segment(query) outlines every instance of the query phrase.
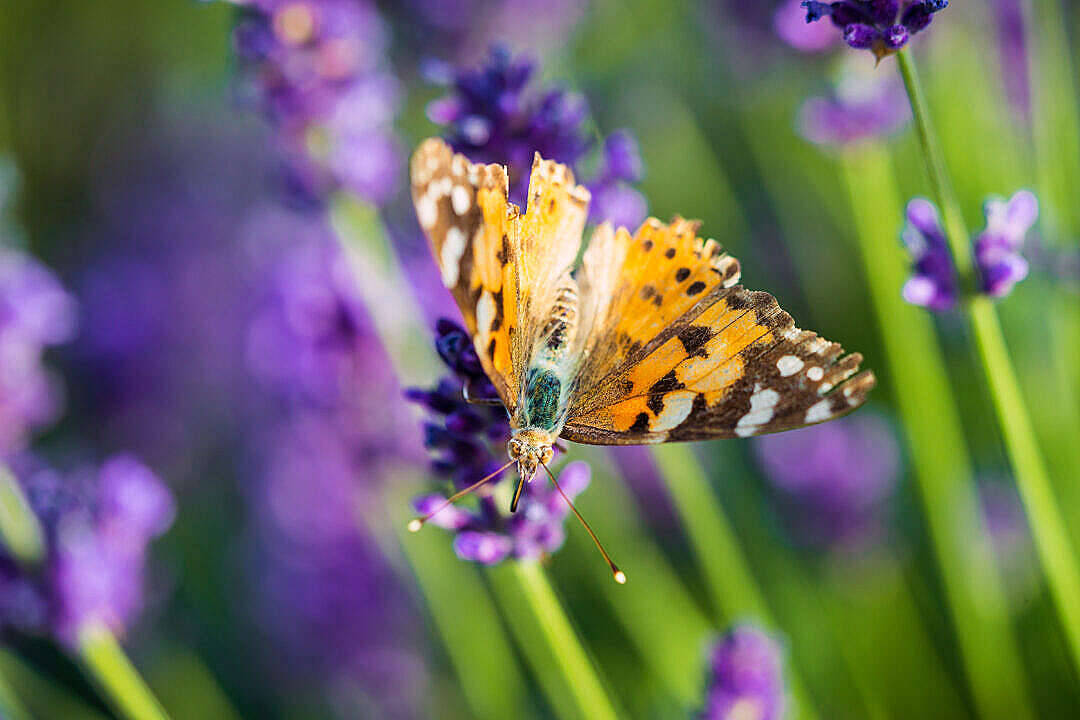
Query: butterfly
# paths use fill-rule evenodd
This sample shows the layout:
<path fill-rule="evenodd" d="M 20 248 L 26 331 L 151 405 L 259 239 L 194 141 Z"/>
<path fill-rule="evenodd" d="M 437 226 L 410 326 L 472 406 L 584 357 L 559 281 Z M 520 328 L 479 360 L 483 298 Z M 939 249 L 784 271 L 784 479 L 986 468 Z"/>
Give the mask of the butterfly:
<path fill-rule="evenodd" d="M 558 439 L 594 445 L 625 445 L 745 437 L 788 430 L 837 418 L 862 405 L 876 381 L 871 371 L 858 372 L 861 354 L 844 355 L 841 346 L 799 328 L 769 293 L 747 290 L 738 284 L 741 266 L 714 241 L 698 238 L 699 223 L 676 217 L 667 225 L 650 217 L 634 233 L 606 222 L 596 226 L 578 265 L 591 195 L 566 166 L 536 155 L 530 173 L 526 213 L 509 201 L 507 169 L 497 164 L 474 164 L 438 139 L 427 139 L 411 158 L 412 195 L 419 222 L 428 238 L 443 281 L 457 302 L 483 367 L 510 417 L 509 457 L 518 464 L 519 478 L 511 510 L 540 465 L 546 467 Z"/>

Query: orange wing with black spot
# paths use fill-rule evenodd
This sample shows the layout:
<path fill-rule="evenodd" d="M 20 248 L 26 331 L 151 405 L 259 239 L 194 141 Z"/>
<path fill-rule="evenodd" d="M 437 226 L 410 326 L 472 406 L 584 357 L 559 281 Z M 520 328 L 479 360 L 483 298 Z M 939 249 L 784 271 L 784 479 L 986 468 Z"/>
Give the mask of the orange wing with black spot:
<path fill-rule="evenodd" d="M 443 280 L 457 302 L 480 359 L 508 411 L 513 414 L 521 394 L 521 383 L 537 338 L 549 318 L 560 284 L 565 282 L 580 249 L 589 199 L 589 191 L 575 184 L 573 174 L 564 166 L 536 155 L 530 177 L 527 211 L 524 215 L 508 199 L 508 177 L 504 166 L 473 164 L 438 139 L 428 139 L 419 146 L 411 159 L 412 194 L 417 216 L 429 240 Z"/>
<path fill-rule="evenodd" d="M 737 285 L 740 266 L 713 241 L 697 238 L 697 224 L 677 218 L 667 226 L 650 217 L 635 234 L 603 224 L 594 235 L 580 271 L 583 316 L 590 323 L 589 338 L 562 436 L 572 441 L 594 444 L 635 444 L 756 435 L 790 429 L 835 418 L 861 405 L 875 381 L 871 372 L 855 375 L 862 358 L 856 353 L 841 358 L 842 348 L 796 326 L 769 293 L 748 291 Z"/>

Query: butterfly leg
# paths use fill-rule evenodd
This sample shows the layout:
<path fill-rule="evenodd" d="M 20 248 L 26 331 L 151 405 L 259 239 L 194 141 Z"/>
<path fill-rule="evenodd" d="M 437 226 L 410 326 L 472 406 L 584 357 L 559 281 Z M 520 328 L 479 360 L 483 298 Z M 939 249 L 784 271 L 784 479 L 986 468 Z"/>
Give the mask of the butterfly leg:
<path fill-rule="evenodd" d="M 473 394 L 472 381 L 467 381 L 463 387 L 463 397 L 466 402 L 470 404 L 483 405 L 501 405 L 503 401 L 498 397 L 478 397 Z"/>

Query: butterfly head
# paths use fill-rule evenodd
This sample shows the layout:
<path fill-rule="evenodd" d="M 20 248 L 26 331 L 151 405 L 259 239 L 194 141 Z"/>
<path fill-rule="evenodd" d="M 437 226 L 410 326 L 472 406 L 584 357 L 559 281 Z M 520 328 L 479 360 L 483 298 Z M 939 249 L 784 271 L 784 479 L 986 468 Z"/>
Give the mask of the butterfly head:
<path fill-rule="evenodd" d="M 510 459 L 517 462 L 519 474 L 519 478 L 511 503 L 511 513 L 516 510 L 524 485 L 532 480 L 540 464 L 549 464 L 554 456 L 553 441 L 550 434 L 536 429 L 514 430 L 513 435 L 508 444 L 508 452 Z"/>

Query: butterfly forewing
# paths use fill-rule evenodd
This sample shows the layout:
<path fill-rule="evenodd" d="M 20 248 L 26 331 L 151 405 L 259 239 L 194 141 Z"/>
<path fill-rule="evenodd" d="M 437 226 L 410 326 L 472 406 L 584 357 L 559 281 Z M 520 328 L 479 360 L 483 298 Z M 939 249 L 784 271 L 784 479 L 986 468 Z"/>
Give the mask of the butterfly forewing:
<path fill-rule="evenodd" d="M 443 280 L 457 302 L 485 370 L 511 414 L 519 401 L 522 380 L 538 337 L 546 326 L 561 289 L 580 248 L 589 199 L 588 191 L 574 184 L 573 174 L 565 166 L 536 157 L 530 175 L 527 213 L 522 215 L 516 205 L 509 202 L 507 173 L 501 165 L 473 165 L 462 155 L 456 154 L 440 139 L 428 139 L 414 153 L 411 164 L 412 192 L 418 218 L 428 237 Z"/>
<path fill-rule="evenodd" d="M 596 348 L 585 358 L 563 436 L 574 441 L 597 444 L 631 444 L 746 436 L 781 431 L 834 418 L 860 405 L 875 381 L 869 372 L 845 382 L 862 360 L 857 353 L 840 359 L 841 347 L 797 328 L 771 295 L 737 287 L 738 265 L 713 242 L 697 239 L 695 225 L 677 218 L 669 227 L 650 218 L 633 237 L 622 231 L 612 234 L 596 233 L 604 252 L 587 251 L 582 270 L 585 306 L 601 303 L 587 294 L 593 290 L 615 285 L 608 308 L 590 332 Z"/>

